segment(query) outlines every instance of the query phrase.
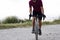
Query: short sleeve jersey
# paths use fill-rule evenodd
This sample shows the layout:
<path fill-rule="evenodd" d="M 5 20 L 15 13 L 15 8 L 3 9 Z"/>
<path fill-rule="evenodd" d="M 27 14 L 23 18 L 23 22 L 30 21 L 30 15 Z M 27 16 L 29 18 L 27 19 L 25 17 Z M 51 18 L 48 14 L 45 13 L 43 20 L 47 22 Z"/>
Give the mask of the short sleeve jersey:
<path fill-rule="evenodd" d="M 41 8 L 39 7 L 43 6 L 42 3 L 42 1 L 40 0 L 36 0 L 38 1 L 34 2 L 31 0 L 29 2 L 29 7 L 31 7 L 32 6 L 34 11 L 41 11 Z"/>

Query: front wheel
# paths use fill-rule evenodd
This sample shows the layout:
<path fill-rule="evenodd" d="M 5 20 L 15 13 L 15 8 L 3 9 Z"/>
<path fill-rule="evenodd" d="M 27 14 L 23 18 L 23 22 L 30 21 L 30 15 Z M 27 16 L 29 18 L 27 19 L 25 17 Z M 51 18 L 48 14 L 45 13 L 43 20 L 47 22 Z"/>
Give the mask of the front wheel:
<path fill-rule="evenodd" d="M 38 40 L 38 28 L 36 26 L 35 32 L 35 36 L 36 40 Z"/>
<path fill-rule="evenodd" d="M 38 40 L 38 33 L 35 34 L 36 40 Z"/>

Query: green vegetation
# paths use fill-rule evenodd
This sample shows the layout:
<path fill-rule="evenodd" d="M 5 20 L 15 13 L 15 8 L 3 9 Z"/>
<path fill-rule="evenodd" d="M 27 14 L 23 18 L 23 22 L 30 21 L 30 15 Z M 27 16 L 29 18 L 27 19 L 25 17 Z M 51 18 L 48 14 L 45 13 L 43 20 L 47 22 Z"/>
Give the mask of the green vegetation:
<path fill-rule="evenodd" d="M 46 25 L 50 25 L 54 23 L 47 21 L 45 21 L 41 24 Z"/>
<path fill-rule="evenodd" d="M 13 16 L 9 17 L 8 16 L 5 20 L 4 19 L 2 23 L 6 24 L 7 23 L 19 23 L 19 21 L 17 17 Z"/>
<path fill-rule="evenodd" d="M 30 25 L 29 23 L 16 23 L 12 24 L 0 24 L 0 29 L 12 28 L 22 27 L 26 27 Z"/>
<path fill-rule="evenodd" d="M 1 25 L 1 20 L 0 23 Z"/>
<path fill-rule="evenodd" d="M 25 19 L 25 20 L 18 19 L 16 16 L 10 16 L 12 17 L 8 17 L 1 22 L 0 20 L 0 29 L 13 28 L 21 27 L 25 27 L 32 26 L 32 20 Z M 45 21 L 44 20 L 43 25 L 49 25 L 56 24 L 60 24 L 60 19 L 56 19 L 58 20 L 55 19 L 54 21 L 50 22 L 51 21 Z"/>
<path fill-rule="evenodd" d="M 60 19 L 57 19 L 53 21 L 53 23 L 58 24 L 60 24 Z"/>

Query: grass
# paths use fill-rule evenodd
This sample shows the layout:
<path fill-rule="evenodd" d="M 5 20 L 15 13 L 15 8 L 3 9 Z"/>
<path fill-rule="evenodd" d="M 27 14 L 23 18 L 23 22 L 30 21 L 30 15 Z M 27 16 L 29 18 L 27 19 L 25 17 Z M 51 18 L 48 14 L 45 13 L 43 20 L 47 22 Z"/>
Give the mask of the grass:
<path fill-rule="evenodd" d="M 0 24 L 0 29 L 7 29 L 12 28 L 23 27 L 27 27 L 32 26 L 32 22 L 30 21 L 28 22 L 20 23 L 16 23 L 4 24 Z M 51 25 L 56 24 L 60 24 L 60 22 L 50 22 L 46 21 L 41 24 L 46 25 Z"/>
<path fill-rule="evenodd" d="M 0 29 L 5 29 L 12 28 L 23 27 L 31 26 L 33 24 L 29 23 L 25 22 L 27 23 L 17 23 L 11 24 L 13 23 L 9 24 L 0 24 Z"/>

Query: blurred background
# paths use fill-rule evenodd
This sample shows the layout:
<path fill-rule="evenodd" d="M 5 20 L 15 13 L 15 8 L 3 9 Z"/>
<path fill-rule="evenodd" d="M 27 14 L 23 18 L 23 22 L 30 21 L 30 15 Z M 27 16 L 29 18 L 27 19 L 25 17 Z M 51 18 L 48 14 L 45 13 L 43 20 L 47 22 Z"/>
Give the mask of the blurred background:
<path fill-rule="evenodd" d="M 30 26 L 31 24 L 31 19 L 29 22 L 29 1 L 31 0 L 0 0 L 0 24 L 1 28 L 2 26 L 7 24 L 10 25 L 8 24 L 12 25 L 13 22 L 15 26 L 16 24 L 17 26 L 17 23 L 19 27 L 23 22 L 23 24 L 24 26 L 29 24 Z M 60 21 L 60 0 L 42 0 L 44 9 L 44 14 L 46 15 L 46 19 L 44 20 L 43 24 L 57 24 L 58 23 L 59 25 Z M 19 24 L 18 24 L 18 23 L 19 23 Z"/>

